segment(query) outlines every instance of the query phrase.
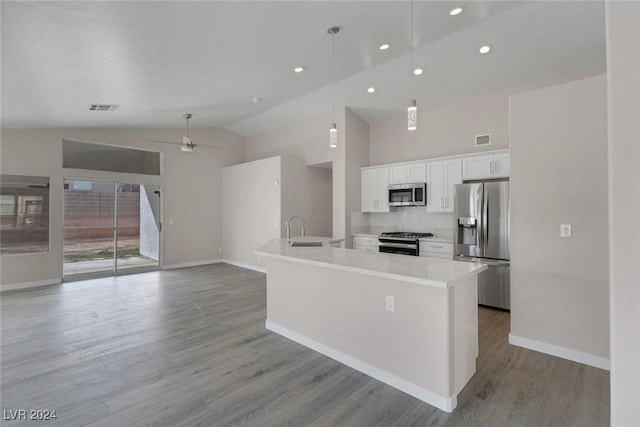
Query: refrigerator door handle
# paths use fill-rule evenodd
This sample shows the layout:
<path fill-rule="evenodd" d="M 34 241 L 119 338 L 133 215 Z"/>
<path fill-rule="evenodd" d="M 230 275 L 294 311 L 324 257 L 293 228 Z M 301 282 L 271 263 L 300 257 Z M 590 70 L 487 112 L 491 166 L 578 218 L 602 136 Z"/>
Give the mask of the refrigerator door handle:
<path fill-rule="evenodd" d="M 483 256 L 486 253 L 488 244 L 488 236 L 489 238 L 488 229 L 489 223 L 488 219 L 489 211 L 488 205 L 489 191 L 483 191 L 483 197 L 482 204 L 483 202 L 482 211 L 483 211 L 482 216 L 482 234 L 483 234 L 482 238 L 483 242 L 482 244 L 483 252 Z"/>

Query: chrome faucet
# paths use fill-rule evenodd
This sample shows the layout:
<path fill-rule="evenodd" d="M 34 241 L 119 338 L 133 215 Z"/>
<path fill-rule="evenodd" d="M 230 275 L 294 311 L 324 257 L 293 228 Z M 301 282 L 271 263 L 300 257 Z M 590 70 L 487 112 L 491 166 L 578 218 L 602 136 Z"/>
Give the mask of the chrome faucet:
<path fill-rule="evenodd" d="M 299 219 L 302 223 L 302 237 L 306 236 L 305 235 L 305 223 L 303 218 L 299 216 L 293 216 L 288 220 L 287 227 L 287 239 L 290 240 L 291 236 L 290 234 L 291 230 L 291 224 L 294 219 Z"/>

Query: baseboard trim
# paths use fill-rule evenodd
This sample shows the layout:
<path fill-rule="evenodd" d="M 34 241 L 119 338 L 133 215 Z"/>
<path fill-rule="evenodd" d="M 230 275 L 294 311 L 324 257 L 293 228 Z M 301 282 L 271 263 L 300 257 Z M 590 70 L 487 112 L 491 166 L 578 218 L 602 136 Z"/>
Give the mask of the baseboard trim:
<path fill-rule="evenodd" d="M 602 369 L 606 370 L 610 370 L 610 361 L 609 359 L 555 345 L 542 342 L 509 334 L 509 343 L 521 347 L 547 354 L 576 362 Z"/>
<path fill-rule="evenodd" d="M 369 364 L 304 336 L 287 328 L 270 321 L 267 319 L 265 325 L 267 329 L 331 358 L 410 395 L 442 410 L 451 413 L 457 404 L 457 396 L 446 398 L 387 372 Z"/>
<path fill-rule="evenodd" d="M 16 283 L 4 285 L 0 286 L 0 292 L 24 289 L 37 287 L 44 286 L 61 284 L 63 279 L 48 279 L 44 280 L 37 281 Z"/>
<path fill-rule="evenodd" d="M 166 265 L 163 265 L 162 269 L 165 270 L 175 269 L 182 268 L 198 266 L 214 264 L 224 262 L 222 259 L 211 259 L 207 260 L 204 260 L 189 262 Z"/>
<path fill-rule="evenodd" d="M 224 259 L 220 261 L 222 262 L 239 267 L 244 268 L 263 273 L 267 274 L 267 270 L 264 268 L 247 264 L 231 260 L 225 259 Z"/>

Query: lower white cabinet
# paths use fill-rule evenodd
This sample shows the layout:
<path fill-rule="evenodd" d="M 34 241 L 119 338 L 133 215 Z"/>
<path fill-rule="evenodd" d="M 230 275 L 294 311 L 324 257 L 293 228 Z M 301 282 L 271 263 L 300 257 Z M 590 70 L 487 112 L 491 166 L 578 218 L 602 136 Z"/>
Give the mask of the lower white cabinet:
<path fill-rule="evenodd" d="M 441 258 L 452 259 L 453 255 L 453 243 L 436 242 L 432 242 L 420 240 L 419 247 L 419 255 L 422 256 L 434 257 Z"/>
<path fill-rule="evenodd" d="M 378 245 L 378 239 L 379 238 L 375 237 L 353 236 L 353 248 L 357 250 L 361 250 L 375 252 L 379 252 Z"/>

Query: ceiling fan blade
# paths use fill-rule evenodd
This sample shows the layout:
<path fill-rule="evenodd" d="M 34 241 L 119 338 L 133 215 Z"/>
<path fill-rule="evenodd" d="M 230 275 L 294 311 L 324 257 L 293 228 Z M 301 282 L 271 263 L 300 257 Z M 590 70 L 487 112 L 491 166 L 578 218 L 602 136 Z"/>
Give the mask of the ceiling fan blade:
<path fill-rule="evenodd" d="M 223 147 L 215 145 L 210 145 L 198 144 L 192 143 L 191 145 L 194 147 L 200 148 L 211 149 L 220 149 Z"/>
<path fill-rule="evenodd" d="M 178 145 L 182 145 L 181 143 L 177 142 L 166 141 L 160 140 L 149 139 L 148 141 L 151 142 L 153 142 L 167 144 Z"/>

